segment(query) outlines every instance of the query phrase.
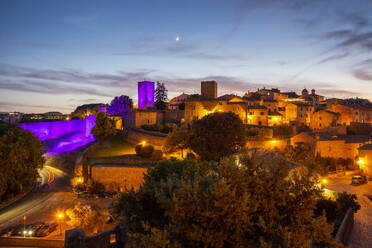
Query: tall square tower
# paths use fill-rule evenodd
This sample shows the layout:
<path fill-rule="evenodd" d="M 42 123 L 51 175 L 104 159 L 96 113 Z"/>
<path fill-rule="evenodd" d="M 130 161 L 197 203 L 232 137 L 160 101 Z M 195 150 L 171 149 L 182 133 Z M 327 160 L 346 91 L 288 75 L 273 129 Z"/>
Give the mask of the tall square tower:
<path fill-rule="evenodd" d="M 154 105 L 154 90 L 155 86 L 154 82 L 150 81 L 140 81 L 142 82 L 138 82 L 138 108 L 141 109 L 145 109 L 149 107 L 153 107 Z"/>
<path fill-rule="evenodd" d="M 210 99 L 216 99 L 217 97 L 217 82 L 215 81 L 201 81 L 201 94 L 203 98 Z"/>

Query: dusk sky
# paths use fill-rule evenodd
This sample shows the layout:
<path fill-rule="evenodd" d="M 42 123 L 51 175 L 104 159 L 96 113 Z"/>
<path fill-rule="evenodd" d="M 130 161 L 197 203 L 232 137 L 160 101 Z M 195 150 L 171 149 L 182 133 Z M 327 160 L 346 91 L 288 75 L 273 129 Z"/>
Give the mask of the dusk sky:
<path fill-rule="evenodd" d="M 291 0 L 227 1 L 203 0 L 116 1 L 102 0 L 76 1 L 0 0 L 0 111 L 42 112 L 55 111 L 70 113 L 79 105 L 87 103 L 109 103 L 114 96 L 129 95 L 137 103 L 137 81 L 147 80 L 164 82 L 169 91 L 169 98 L 185 93 L 200 93 L 200 80 L 212 79 L 218 82 L 218 95 L 230 93 L 242 95 L 259 87 L 277 87 L 283 91 L 294 90 L 299 93 L 304 86 L 328 97 L 359 97 L 372 99 L 372 0 L 307 0 L 297 1 Z"/>

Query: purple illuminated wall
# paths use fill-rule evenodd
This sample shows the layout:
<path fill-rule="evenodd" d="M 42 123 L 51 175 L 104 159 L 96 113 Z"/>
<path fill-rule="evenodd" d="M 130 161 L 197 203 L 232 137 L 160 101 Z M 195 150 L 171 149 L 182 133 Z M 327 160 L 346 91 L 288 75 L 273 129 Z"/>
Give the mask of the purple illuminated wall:
<path fill-rule="evenodd" d="M 143 82 L 138 82 L 138 108 L 141 109 L 145 109 L 148 107 L 153 107 L 154 105 L 154 89 L 155 87 L 154 82 L 148 81 L 141 81 Z"/>
<path fill-rule="evenodd" d="M 43 141 L 48 151 L 47 154 L 58 154 L 73 150 L 79 147 L 87 144 L 94 141 L 94 137 L 91 132 L 95 124 L 95 115 L 90 115 L 92 116 L 87 116 L 85 120 L 78 120 L 64 121 L 50 122 L 28 123 L 21 123 L 20 126 L 24 129 L 29 131 L 39 138 L 39 140 Z"/>

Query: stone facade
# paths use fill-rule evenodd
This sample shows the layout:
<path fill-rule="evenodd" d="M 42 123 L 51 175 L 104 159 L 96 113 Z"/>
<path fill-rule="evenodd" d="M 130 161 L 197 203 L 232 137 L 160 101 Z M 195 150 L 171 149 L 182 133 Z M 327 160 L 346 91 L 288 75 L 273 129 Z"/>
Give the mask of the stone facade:
<path fill-rule="evenodd" d="M 310 128 L 313 130 L 321 130 L 328 127 L 335 127 L 337 124 L 340 114 L 327 110 L 319 110 L 312 115 L 312 120 L 310 123 Z"/>
<path fill-rule="evenodd" d="M 358 148 L 359 154 L 358 161 L 359 163 L 358 164 L 361 172 L 366 175 L 370 178 L 372 178 L 372 144 L 370 143 L 369 143 Z"/>
<path fill-rule="evenodd" d="M 167 123 L 181 123 L 184 117 L 184 111 L 180 110 L 168 110 L 164 111 L 148 110 L 143 110 L 135 109 L 130 112 L 129 117 L 129 118 L 126 122 L 127 126 L 132 127 L 138 128 L 142 126 L 143 125 L 150 125 L 157 124 L 161 125 Z"/>
<path fill-rule="evenodd" d="M 201 94 L 203 98 L 209 99 L 213 99 L 217 98 L 217 82 L 215 81 L 202 81 L 201 84 Z"/>

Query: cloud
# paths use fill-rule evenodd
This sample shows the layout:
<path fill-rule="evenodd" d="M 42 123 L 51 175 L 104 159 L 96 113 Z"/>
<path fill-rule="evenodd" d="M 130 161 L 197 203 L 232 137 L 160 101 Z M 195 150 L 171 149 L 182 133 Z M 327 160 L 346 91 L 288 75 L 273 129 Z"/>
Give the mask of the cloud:
<path fill-rule="evenodd" d="M 320 65 L 331 61 L 338 60 L 339 60 L 348 56 L 350 54 L 347 52 L 345 52 L 341 54 L 332 55 L 322 59 L 315 64 L 316 65 Z"/>
<path fill-rule="evenodd" d="M 18 107 L 16 108 L 22 107 L 33 108 L 44 109 L 48 110 L 49 109 L 57 109 L 70 110 L 72 109 L 62 106 L 54 106 L 38 105 L 26 104 L 15 102 L 6 102 L 0 101 L 0 108 L 5 108 L 10 109 L 8 108 L 13 108 Z"/>
<path fill-rule="evenodd" d="M 111 95 L 100 91 L 95 89 L 84 87 L 75 87 L 68 85 L 59 84 L 42 82 L 38 82 L 26 80 L 16 82 L 8 80 L 0 80 L 0 89 L 13 90 L 15 91 L 32 92 L 50 94 L 55 94 L 59 95 L 64 94 L 81 94 L 101 96 L 105 96 L 106 97 Z"/>
<path fill-rule="evenodd" d="M 357 69 L 353 71 L 353 76 L 358 79 L 360 80 L 367 81 L 372 81 L 372 73 L 365 71 L 361 69 Z"/>
<path fill-rule="evenodd" d="M 335 48 L 348 49 L 359 49 L 363 51 L 372 51 L 372 32 L 367 29 L 371 27 L 371 23 L 370 19 L 365 16 L 361 13 L 355 12 L 349 13 L 342 11 L 338 13 L 336 23 L 350 26 L 352 27 L 348 28 L 344 28 L 327 32 L 322 36 L 326 40 L 335 40 L 336 42 Z"/>
<path fill-rule="evenodd" d="M 149 78 L 150 74 L 156 72 L 153 70 L 141 70 L 133 72 L 118 71 L 112 74 L 88 73 L 81 71 L 68 69 L 64 70 L 44 70 L 10 65 L 4 64 L 0 64 L 0 89 L 5 89 L 19 91 L 44 93 L 47 94 L 79 94 L 110 97 L 116 94 L 132 94 L 135 90 L 132 85 L 145 78 Z"/>

